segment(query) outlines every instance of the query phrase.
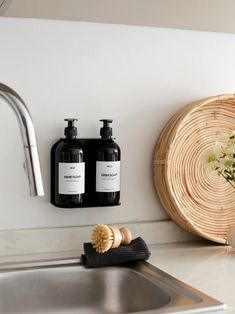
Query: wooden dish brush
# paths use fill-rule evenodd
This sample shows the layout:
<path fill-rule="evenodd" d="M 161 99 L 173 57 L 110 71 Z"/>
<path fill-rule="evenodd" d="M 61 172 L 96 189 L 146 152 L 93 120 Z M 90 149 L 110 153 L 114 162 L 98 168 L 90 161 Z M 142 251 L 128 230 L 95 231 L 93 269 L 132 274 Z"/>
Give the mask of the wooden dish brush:
<path fill-rule="evenodd" d="M 132 239 L 132 237 L 131 233 L 128 228 L 123 227 L 119 229 L 117 227 L 113 226 L 108 226 L 103 224 L 99 224 L 94 227 L 91 237 L 91 242 L 94 249 L 99 253 L 103 253 L 107 251 L 112 248 L 116 248 L 120 246 L 121 244 L 125 245 L 129 245 Z"/>

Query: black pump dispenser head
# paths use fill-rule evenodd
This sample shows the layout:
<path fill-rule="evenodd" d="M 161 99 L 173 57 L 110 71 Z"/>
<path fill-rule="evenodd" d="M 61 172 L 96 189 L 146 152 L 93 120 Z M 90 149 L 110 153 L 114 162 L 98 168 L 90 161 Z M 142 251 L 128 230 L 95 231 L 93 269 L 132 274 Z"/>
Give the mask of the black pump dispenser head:
<path fill-rule="evenodd" d="M 74 121 L 76 121 L 79 119 L 68 118 L 66 119 L 64 119 L 64 121 L 68 121 L 68 125 L 65 129 L 64 132 L 65 136 L 70 138 L 72 137 L 76 137 L 77 135 L 77 129 L 74 125 Z"/>
<path fill-rule="evenodd" d="M 112 135 L 112 128 L 108 125 L 114 121 L 110 119 L 102 119 L 99 121 L 103 122 L 103 126 L 100 130 L 100 134 L 102 138 L 110 138 Z"/>

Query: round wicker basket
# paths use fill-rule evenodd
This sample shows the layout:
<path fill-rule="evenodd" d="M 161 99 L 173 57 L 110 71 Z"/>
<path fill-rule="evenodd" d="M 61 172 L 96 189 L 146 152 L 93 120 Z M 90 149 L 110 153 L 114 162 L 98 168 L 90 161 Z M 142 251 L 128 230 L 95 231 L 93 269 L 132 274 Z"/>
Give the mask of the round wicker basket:
<path fill-rule="evenodd" d="M 235 189 L 222 177 L 217 174 L 216 171 L 207 171 L 203 164 L 203 156 L 207 150 L 213 146 L 215 141 L 219 139 L 222 133 L 228 133 L 235 130 L 235 96 L 231 94 L 207 98 L 194 102 L 180 109 L 168 122 L 158 138 L 155 149 L 153 162 L 154 182 L 159 198 L 163 206 L 171 218 L 179 225 L 190 232 L 215 242 L 227 244 L 227 233 L 230 227 L 235 224 Z"/>

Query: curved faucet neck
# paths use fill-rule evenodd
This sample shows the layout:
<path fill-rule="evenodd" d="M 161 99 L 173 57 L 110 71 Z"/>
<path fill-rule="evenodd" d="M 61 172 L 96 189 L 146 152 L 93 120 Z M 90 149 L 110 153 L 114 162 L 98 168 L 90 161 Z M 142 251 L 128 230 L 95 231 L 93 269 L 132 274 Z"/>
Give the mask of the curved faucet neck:
<path fill-rule="evenodd" d="M 42 196 L 44 195 L 40 164 L 39 159 L 36 137 L 34 127 L 29 111 L 22 98 L 12 89 L 4 84 L 0 83 L 0 97 L 12 108 L 16 115 L 19 123 L 24 148 L 25 156 L 25 166 L 28 178 L 31 196 Z"/>

